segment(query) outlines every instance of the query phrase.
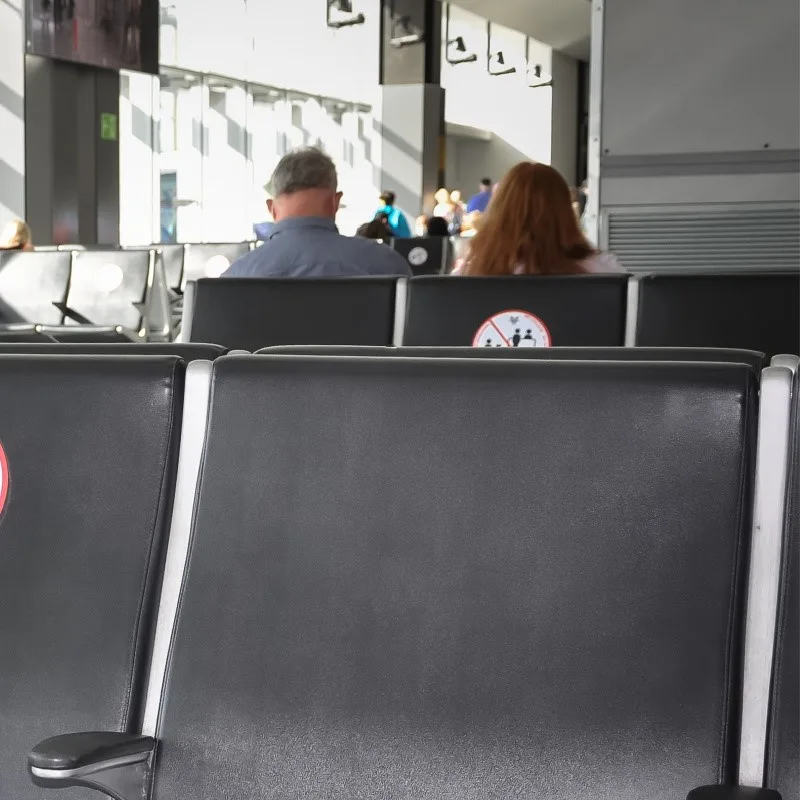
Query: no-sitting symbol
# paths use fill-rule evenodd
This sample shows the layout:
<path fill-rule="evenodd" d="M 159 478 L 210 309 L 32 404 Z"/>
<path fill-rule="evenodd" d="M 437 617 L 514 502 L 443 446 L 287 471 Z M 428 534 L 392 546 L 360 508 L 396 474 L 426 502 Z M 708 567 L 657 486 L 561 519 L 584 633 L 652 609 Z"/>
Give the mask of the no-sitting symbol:
<path fill-rule="evenodd" d="M 1 443 L 0 444 L 0 514 L 2 514 L 8 496 L 9 478 L 8 459 Z"/>
<path fill-rule="evenodd" d="M 489 318 L 480 326 L 475 335 L 472 343 L 473 347 L 548 347 L 552 344 L 549 330 L 542 320 L 529 312 L 518 310 L 507 310 L 498 313 Z"/>

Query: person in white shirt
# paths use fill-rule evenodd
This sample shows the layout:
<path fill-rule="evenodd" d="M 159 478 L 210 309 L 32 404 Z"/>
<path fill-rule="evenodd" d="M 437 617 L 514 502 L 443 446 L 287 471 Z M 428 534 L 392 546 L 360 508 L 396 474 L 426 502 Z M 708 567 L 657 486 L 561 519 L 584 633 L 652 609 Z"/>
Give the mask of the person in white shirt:
<path fill-rule="evenodd" d="M 626 272 L 615 255 L 597 250 L 585 237 L 574 212 L 569 186 L 557 170 L 545 164 L 522 162 L 514 167 L 505 177 L 498 188 L 463 261 L 452 271 L 457 275 L 552 275 Z"/>

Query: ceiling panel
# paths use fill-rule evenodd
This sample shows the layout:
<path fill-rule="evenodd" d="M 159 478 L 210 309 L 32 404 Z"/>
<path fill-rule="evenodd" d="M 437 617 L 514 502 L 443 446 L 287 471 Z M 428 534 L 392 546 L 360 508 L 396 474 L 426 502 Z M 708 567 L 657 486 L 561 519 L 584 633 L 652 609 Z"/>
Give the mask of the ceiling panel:
<path fill-rule="evenodd" d="M 590 0 L 454 0 L 453 4 L 497 23 L 529 35 L 555 49 L 576 57 L 588 60 L 589 52 L 591 5 Z"/>

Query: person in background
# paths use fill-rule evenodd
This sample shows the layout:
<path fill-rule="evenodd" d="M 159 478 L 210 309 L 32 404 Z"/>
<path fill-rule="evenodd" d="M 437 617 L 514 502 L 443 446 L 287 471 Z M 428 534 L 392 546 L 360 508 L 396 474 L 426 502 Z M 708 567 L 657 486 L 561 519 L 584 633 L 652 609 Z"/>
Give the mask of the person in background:
<path fill-rule="evenodd" d="M 480 229 L 473 239 L 464 262 L 453 271 L 464 275 L 508 275 L 616 273 L 625 271 L 613 254 L 600 252 L 589 243 L 581 230 L 573 206 L 569 187 L 559 172 L 550 166 L 538 163 L 522 162 L 514 167 L 504 179 L 487 213 L 482 216 Z"/>
<path fill-rule="evenodd" d="M 453 235 L 458 235 L 461 231 L 463 225 L 465 213 L 465 208 L 462 199 L 461 191 L 455 190 L 450 195 L 450 205 L 451 209 L 450 216 L 447 217 L 449 224 L 449 232 Z"/>
<path fill-rule="evenodd" d="M 380 196 L 382 206 L 379 208 L 377 213 L 385 213 L 388 218 L 389 224 L 393 231 L 395 237 L 400 238 L 411 238 L 411 231 L 407 220 L 404 213 L 395 206 L 396 198 L 395 193 L 391 191 L 384 191 Z"/>
<path fill-rule="evenodd" d="M 475 212 L 484 213 L 486 210 L 492 197 L 492 182 L 490 178 L 483 178 L 480 183 L 480 191 L 470 199 L 467 204 L 467 213 L 471 213 Z"/>
<path fill-rule="evenodd" d="M 419 238 L 426 236 L 427 226 L 427 218 L 424 214 L 419 216 L 415 219 L 414 228 L 414 237 Z"/>
<path fill-rule="evenodd" d="M 449 236 L 449 228 L 447 220 L 440 216 L 432 216 L 426 220 L 426 235 L 429 237 L 445 237 Z"/>
<path fill-rule="evenodd" d="M 373 220 L 360 226 L 357 231 L 356 235 L 362 238 L 384 241 L 388 241 L 393 238 L 393 232 L 388 224 L 388 220 L 385 214 L 378 213 Z"/>
<path fill-rule="evenodd" d="M 338 180 L 335 166 L 330 157 L 318 148 L 304 148 L 285 155 L 279 162 L 271 179 L 272 198 L 266 202 L 275 224 L 267 240 L 259 247 L 247 253 L 228 269 L 224 277 L 244 278 L 253 277 L 329 277 L 366 275 L 383 276 L 409 276 L 411 271 L 405 259 L 390 248 L 376 247 L 373 242 L 361 238 L 341 236 L 334 221 L 342 196 L 338 189 Z"/>
<path fill-rule="evenodd" d="M 0 250 L 10 250 L 29 251 L 34 249 L 32 241 L 31 229 L 23 220 L 15 219 L 7 223 L 0 233 Z"/>
<path fill-rule="evenodd" d="M 448 219 L 452 210 L 450 202 L 450 194 L 446 188 L 441 188 L 435 193 L 434 198 L 436 202 L 433 212 L 433 216 Z"/>

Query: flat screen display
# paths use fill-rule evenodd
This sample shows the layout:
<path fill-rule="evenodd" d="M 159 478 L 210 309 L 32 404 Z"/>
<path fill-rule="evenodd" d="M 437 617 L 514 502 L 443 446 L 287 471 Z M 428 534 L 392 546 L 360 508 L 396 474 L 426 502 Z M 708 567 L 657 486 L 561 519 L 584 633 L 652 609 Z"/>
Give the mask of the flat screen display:
<path fill-rule="evenodd" d="M 122 69 L 158 74 L 159 24 L 159 0 L 27 0 L 27 47 L 29 54 L 70 61 L 117 70 Z"/>

